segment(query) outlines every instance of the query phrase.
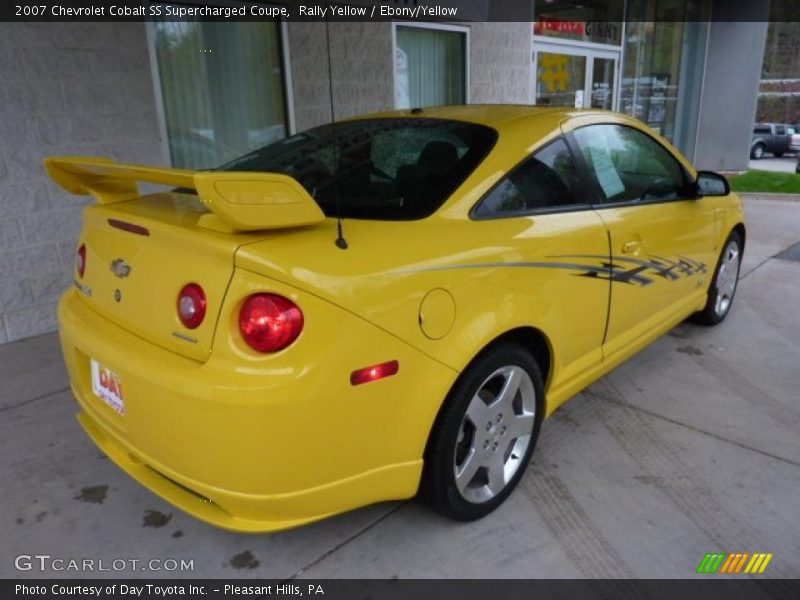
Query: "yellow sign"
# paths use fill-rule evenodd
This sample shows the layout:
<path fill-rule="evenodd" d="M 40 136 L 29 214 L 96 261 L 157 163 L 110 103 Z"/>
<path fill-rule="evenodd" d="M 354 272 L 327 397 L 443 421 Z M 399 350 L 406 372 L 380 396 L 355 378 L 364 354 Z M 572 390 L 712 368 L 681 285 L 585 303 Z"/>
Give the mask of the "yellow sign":
<path fill-rule="evenodd" d="M 548 54 L 544 53 L 539 55 L 539 80 L 547 86 L 547 91 L 551 93 L 558 91 L 568 91 L 569 71 L 568 66 L 570 57 L 566 55 L 556 54 Z"/>

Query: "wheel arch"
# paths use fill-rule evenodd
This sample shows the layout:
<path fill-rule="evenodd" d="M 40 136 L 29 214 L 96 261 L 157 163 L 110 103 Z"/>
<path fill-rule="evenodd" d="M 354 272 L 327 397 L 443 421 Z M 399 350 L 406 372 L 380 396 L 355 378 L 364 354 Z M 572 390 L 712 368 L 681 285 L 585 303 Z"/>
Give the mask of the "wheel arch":
<path fill-rule="evenodd" d="M 541 371 L 543 382 L 543 386 L 546 392 L 551 378 L 553 352 L 551 343 L 549 339 L 540 329 L 528 326 L 524 326 L 510 330 L 502 334 L 493 340 L 482 349 L 476 356 L 499 344 L 509 342 L 518 344 L 529 350 L 534 357 Z"/>
<path fill-rule="evenodd" d="M 543 386 L 546 391 L 550 382 L 553 362 L 553 353 L 551 341 L 542 330 L 532 326 L 520 326 L 508 330 L 497 336 L 487 343 L 477 352 L 473 356 L 461 371 L 466 372 L 478 358 L 493 348 L 504 343 L 515 343 L 523 347 L 533 355 L 540 369 L 543 380 Z"/>
<path fill-rule="evenodd" d="M 739 222 L 732 228 L 731 232 L 737 232 L 741 238 L 742 244 L 742 250 L 743 252 L 745 247 L 746 241 L 746 229 L 744 223 Z"/>
<path fill-rule="evenodd" d="M 553 353 L 551 341 L 542 330 L 531 326 L 520 326 L 504 332 L 487 343 L 477 352 L 473 356 L 456 378 L 441 403 L 431 424 L 422 457 L 427 457 L 430 443 L 433 433 L 440 418 L 442 411 L 449 401 L 453 390 L 464 375 L 479 358 L 492 349 L 504 343 L 515 343 L 523 347 L 531 353 L 540 369 L 543 380 L 543 388 L 545 392 L 542 402 L 543 414 L 547 414 L 547 393 L 553 367 Z"/>

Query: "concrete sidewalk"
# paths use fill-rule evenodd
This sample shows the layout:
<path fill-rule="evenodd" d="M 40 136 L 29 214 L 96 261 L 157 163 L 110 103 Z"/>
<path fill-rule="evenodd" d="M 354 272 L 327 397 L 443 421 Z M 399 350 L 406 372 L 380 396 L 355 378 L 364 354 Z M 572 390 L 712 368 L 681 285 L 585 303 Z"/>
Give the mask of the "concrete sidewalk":
<path fill-rule="evenodd" d="M 683 324 L 574 399 L 545 423 L 531 468 L 507 503 L 484 520 L 468 524 L 448 522 L 415 502 L 379 504 L 293 531 L 266 535 L 241 535 L 214 529 L 172 508 L 123 474 L 92 445 L 79 428 L 54 334 L 0 347 L 0 478 L 3 482 L 0 522 L 0 577 L 126 576 L 257 577 L 272 578 L 307 577 L 528 577 L 690 578 L 706 552 L 774 552 L 765 576 L 800 578 L 800 433 L 800 263 L 772 257 L 800 239 L 800 202 L 747 198 L 749 229 L 740 289 L 730 319 L 715 329 Z M 160 559 L 194 560 L 193 572 L 175 573 L 127 568 L 120 572 L 16 571 L 13 558 L 20 554 L 45 554 L 69 560 Z"/>

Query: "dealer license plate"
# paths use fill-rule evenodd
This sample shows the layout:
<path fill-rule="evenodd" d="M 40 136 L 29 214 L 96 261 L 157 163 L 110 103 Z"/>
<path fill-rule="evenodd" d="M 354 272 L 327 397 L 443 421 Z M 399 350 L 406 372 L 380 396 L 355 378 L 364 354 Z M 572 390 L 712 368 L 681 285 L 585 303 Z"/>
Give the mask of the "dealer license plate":
<path fill-rule="evenodd" d="M 110 369 L 105 367 L 92 358 L 91 363 L 92 386 L 94 394 L 104 401 L 110 407 L 121 415 L 125 415 L 124 397 L 120 377 Z"/>

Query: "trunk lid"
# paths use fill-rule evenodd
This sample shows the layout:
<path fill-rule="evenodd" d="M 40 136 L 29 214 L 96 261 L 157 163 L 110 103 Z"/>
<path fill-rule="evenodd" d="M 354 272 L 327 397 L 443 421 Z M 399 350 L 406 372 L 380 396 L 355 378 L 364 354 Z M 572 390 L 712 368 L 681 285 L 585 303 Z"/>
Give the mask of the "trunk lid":
<path fill-rule="evenodd" d="M 211 232 L 197 225 L 197 221 L 206 213 L 196 197 L 185 194 L 165 193 L 107 206 L 93 206 L 86 209 L 81 241 L 86 247 L 86 267 L 82 279 L 76 272 L 76 285 L 92 308 L 108 319 L 135 334 L 164 348 L 203 362 L 208 358 L 223 299 L 233 272 L 235 254 L 240 245 L 265 237 L 252 234 L 227 234 Z M 195 283 L 203 287 L 207 302 L 206 317 L 196 329 L 187 329 L 179 319 L 177 309 L 178 296 L 182 288 L 188 283 Z"/>
<path fill-rule="evenodd" d="M 85 208 L 83 229 L 79 243 L 86 245 L 85 270 L 82 277 L 75 271 L 75 284 L 92 308 L 111 321 L 151 342 L 182 355 L 201 361 L 208 359 L 225 294 L 233 273 L 236 250 L 242 245 L 270 237 L 270 231 L 321 224 L 325 218 L 319 206 L 296 180 L 284 174 L 225 171 L 196 171 L 120 164 L 109 160 L 87 157 L 67 157 L 45 159 L 47 172 L 61 187 L 74 194 L 94 196 L 98 204 Z M 206 316 L 195 329 L 185 328 L 178 315 L 178 298 L 183 287 L 191 283 L 201 286 L 206 296 Z M 138 182 L 181 187 L 186 193 L 171 192 L 139 196 Z"/>

